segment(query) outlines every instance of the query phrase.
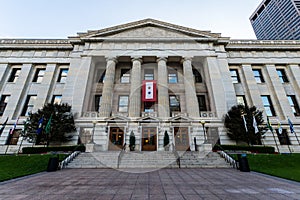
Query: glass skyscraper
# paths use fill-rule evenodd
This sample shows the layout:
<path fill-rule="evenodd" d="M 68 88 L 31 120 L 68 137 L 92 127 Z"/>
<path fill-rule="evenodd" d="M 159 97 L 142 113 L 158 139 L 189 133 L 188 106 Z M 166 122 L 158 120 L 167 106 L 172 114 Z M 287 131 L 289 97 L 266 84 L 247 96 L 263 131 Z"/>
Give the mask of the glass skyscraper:
<path fill-rule="evenodd" d="M 262 40 L 300 40 L 300 0 L 264 0 L 258 7 L 252 15 L 251 14 L 250 20 L 257 38 L 257 39 Z"/>

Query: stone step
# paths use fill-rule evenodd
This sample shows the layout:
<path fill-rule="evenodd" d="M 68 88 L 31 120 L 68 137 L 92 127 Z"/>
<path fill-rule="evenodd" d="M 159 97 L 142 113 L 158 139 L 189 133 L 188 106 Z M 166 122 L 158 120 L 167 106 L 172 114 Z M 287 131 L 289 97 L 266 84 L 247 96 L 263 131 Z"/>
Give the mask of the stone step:
<path fill-rule="evenodd" d="M 175 155 L 171 152 L 125 152 L 119 164 L 119 168 L 178 168 Z M 69 168 L 117 168 L 118 162 L 119 151 L 112 152 L 104 152 L 82 153 L 67 166 Z M 207 154 L 204 158 L 200 158 L 199 152 L 178 152 L 181 158 L 181 162 L 180 163 L 182 168 L 227 168 L 232 167 L 223 160 L 218 153 L 211 152 Z"/>

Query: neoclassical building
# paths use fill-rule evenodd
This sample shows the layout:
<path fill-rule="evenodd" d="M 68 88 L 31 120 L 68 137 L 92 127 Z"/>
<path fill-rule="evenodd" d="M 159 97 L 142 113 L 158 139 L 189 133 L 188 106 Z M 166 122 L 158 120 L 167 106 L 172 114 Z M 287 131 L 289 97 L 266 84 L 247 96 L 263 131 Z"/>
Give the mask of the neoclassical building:
<path fill-rule="evenodd" d="M 288 151 L 287 145 L 291 151 L 300 151 L 297 139 L 290 131 L 287 116 L 293 123 L 296 134 L 300 129 L 300 41 L 232 40 L 219 34 L 189 28 L 152 19 L 146 19 L 104 29 L 84 32 L 65 39 L 0 39 L 0 105 L 0 123 L 3 124 L 8 117 L 7 123 L 0 138 L 1 152 L 9 146 L 8 151 L 15 151 L 22 140 L 19 133 L 29 112 L 35 112 L 46 103 L 67 103 L 71 105 L 77 129 L 72 143 L 94 143 L 93 151 L 102 151 L 119 150 L 125 143 L 128 147 L 130 134 L 132 131 L 136 138 L 136 151 L 163 151 L 163 140 L 165 132 L 169 133 L 170 140 L 176 150 L 195 150 L 195 144 L 210 143 L 235 144 L 227 137 L 222 118 L 232 106 L 239 103 L 255 106 L 264 112 L 265 122 L 268 115 L 273 126 L 275 139 L 269 130 L 262 142 L 266 145 L 275 146 L 275 140 L 281 151 Z M 278 135 L 277 126 L 279 120 L 283 128 L 283 133 Z M 10 131 L 19 117 L 16 128 L 11 135 Z M 24 140 L 24 146 L 31 144 Z"/>

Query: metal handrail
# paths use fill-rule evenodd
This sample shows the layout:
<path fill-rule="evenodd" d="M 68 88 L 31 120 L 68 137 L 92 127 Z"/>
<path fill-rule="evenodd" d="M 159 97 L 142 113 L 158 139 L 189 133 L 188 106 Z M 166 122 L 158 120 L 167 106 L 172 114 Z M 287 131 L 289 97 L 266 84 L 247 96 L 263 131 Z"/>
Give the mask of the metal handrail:
<path fill-rule="evenodd" d="M 62 161 L 61 161 L 59 166 L 61 167 L 59 167 L 62 171 L 62 169 L 66 168 L 67 165 L 76 157 L 82 152 L 80 151 L 75 151 L 72 153 L 66 158 Z"/>
<path fill-rule="evenodd" d="M 119 168 L 121 160 L 125 152 L 126 148 L 126 143 L 125 143 L 122 148 L 118 156 L 118 159 L 117 168 Z"/>
<path fill-rule="evenodd" d="M 225 152 L 223 151 L 218 151 L 218 152 L 225 160 L 227 162 L 231 165 L 234 166 L 232 167 L 237 169 L 238 167 L 237 166 L 237 162 L 230 156 Z"/>
<path fill-rule="evenodd" d="M 178 164 L 179 168 L 181 168 L 180 159 L 180 157 L 176 149 L 174 144 L 172 143 L 171 142 L 172 147 L 172 151 L 176 158 L 177 166 Z"/>

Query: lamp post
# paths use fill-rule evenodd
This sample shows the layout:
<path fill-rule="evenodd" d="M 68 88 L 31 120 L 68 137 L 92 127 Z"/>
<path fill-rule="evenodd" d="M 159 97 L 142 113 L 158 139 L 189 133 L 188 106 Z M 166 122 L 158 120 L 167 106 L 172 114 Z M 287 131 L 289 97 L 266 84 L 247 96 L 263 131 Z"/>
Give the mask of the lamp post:
<path fill-rule="evenodd" d="M 93 128 L 92 133 L 91 142 L 89 142 L 94 144 L 94 136 L 95 128 L 97 121 L 93 121 L 92 124 L 93 122 Z"/>
<path fill-rule="evenodd" d="M 207 123 L 203 120 L 200 121 L 200 122 L 202 126 L 204 134 L 204 145 L 207 141 L 207 140 L 205 128 L 205 123 Z"/>

